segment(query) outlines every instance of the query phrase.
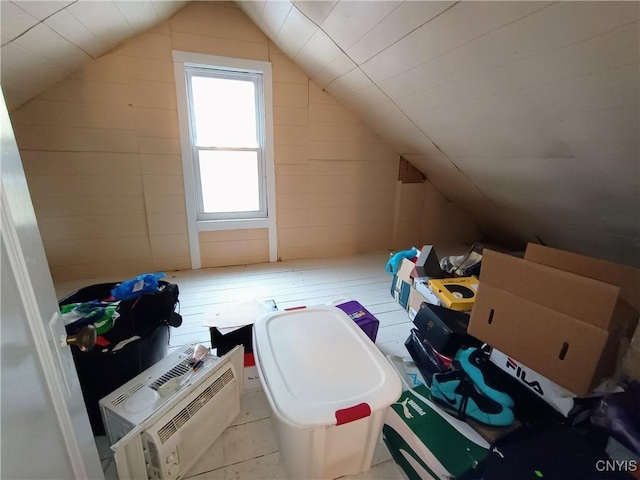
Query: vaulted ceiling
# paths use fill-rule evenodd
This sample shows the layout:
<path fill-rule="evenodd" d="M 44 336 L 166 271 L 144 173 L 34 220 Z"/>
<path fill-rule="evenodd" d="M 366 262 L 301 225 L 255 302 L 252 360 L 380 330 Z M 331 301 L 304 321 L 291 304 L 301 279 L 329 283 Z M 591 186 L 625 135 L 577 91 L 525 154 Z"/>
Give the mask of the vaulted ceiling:
<path fill-rule="evenodd" d="M 335 97 L 428 177 L 446 197 L 468 213 L 486 233 L 534 241 L 640 266 L 640 129 L 639 30 L 640 2 L 473 2 L 385 1 L 277 1 L 236 2 L 257 26 L 319 86 Z M 86 60 L 100 56 L 125 39 L 165 19 L 186 3 L 181 1 L 1 1 L 2 24 L 2 85 L 10 107 L 14 108 L 69 74 Z"/>
<path fill-rule="evenodd" d="M 81 1 L 25 0 L 14 1 L 0 0 L 1 52 L 0 61 L 2 86 L 9 109 L 12 110 L 80 68 L 88 60 L 97 58 L 114 48 L 127 38 L 134 36 L 169 18 L 185 5 L 187 1 L 167 0 L 123 1 Z"/>

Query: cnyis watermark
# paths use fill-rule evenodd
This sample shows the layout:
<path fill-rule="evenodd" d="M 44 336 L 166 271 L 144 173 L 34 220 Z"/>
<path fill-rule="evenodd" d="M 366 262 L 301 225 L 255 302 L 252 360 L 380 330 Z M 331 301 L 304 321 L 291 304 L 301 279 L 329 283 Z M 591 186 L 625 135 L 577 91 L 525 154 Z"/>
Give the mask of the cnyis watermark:
<path fill-rule="evenodd" d="M 638 464 L 637 460 L 598 460 L 595 465 L 596 470 L 599 472 L 636 472 L 638 469 Z"/>

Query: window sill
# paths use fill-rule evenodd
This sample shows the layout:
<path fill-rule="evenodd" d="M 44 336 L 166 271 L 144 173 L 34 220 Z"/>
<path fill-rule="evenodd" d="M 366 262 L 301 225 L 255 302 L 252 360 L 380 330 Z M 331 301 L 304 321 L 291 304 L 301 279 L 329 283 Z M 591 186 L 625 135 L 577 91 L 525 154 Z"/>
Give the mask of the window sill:
<path fill-rule="evenodd" d="M 199 232 L 206 231 L 234 230 L 247 229 L 268 228 L 272 226 L 272 220 L 268 218 L 256 218 L 252 219 L 235 219 L 213 220 L 197 220 L 197 229 Z"/>

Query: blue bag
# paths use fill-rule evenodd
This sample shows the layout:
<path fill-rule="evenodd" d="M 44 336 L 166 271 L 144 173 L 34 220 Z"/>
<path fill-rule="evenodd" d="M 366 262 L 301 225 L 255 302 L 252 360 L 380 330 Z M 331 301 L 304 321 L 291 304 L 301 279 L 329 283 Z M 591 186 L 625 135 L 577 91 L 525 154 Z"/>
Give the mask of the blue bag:
<path fill-rule="evenodd" d="M 114 300 L 127 300 L 138 297 L 145 294 L 152 293 L 156 293 L 158 290 L 158 280 L 166 275 L 162 272 L 157 273 L 143 274 L 131 279 L 124 281 L 111 290 L 111 294 Z"/>

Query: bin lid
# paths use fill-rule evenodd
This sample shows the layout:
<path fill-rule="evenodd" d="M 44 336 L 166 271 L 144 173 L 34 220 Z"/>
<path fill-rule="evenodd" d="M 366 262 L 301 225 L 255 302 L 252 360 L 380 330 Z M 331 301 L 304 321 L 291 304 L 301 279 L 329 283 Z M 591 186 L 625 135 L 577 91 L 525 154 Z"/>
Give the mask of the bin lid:
<path fill-rule="evenodd" d="M 360 418 L 388 406 L 401 396 L 401 381 L 394 369 L 377 347 L 355 323 L 341 310 L 333 306 L 318 306 L 287 312 L 275 312 L 263 315 L 254 323 L 254 352 L 267 396 L 273 410 L 282 420 L 291 425 L 301 427 L 339 424 Z"/>

